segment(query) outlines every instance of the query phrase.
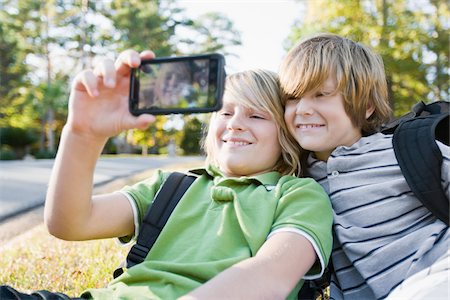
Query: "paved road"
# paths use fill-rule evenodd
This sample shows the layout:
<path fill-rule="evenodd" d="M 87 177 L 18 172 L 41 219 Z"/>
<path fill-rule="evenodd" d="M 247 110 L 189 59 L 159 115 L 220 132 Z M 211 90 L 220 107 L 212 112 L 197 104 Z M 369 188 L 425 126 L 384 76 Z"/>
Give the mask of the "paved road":
<path fill-rule="evenodd" d="M 0 222 L 17 215 L 24 211 L 40 206 L 44 203 L 48 182 L 53 164 L 53 160 L 26 160 L 22 161 L 0 161 Z M 202 161 L 200 157 L 119 157 L 115 158 L 102 158 L 98 161 L 94 177 L 94 185 L 98 186 L 123 177 L 128 177 L 147 170 L 158 168 L 171 164 L 196 161 Z"/>

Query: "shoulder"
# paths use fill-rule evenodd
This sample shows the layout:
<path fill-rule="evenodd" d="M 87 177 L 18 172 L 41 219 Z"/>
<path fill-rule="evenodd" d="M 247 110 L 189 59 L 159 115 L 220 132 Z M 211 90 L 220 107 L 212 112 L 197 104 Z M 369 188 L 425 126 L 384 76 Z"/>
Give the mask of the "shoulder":
<path fill-rule="evenodd" d="M 132 191 L 145 190 L 150 188 L 154 188 L 158 189 L 167 178 L 170 174 L 169 172 L 162 172 L 164 171 L 158 169 L 152 174 L 149 177 L 142 180 L 130 186 L 125 186 L 122 191 Z"/>
<path fill-rule="evenodd" d="M 288 202 L 301 200 L 302 205 L 309 203 L 313 206 L 324 206 L 328 207 L 330 203 L 329 197 L 323 188 L 317 181 L 312 178 L 300 178 L 292 176 L 284 176 L 280 178 L 278 186 L 279 197 L 284 201 Z"/>
<path fill-rule="evenodd" d="M 322 190 L 322 188 L 318 182 L 314 179 L 309 177 L 298 177 L 285 175 L 281 177 L 278 183 L 278 185 L 281 191 L 289 192 L 290 190 L 303 189 Z"/>
<path fill-rule="evenodd" d="M 134 201 L 137 205 L 140 212 L 141 213 L 145 212 L 147 207 L 153 200 L 157 192 L 161 186 L 170 174 L 169 172 L 164 172 L 161 170 L 156 170 L 151 176 L 132 185 L 128 185 L 123 187 L 121 191 L 129 195 Z"/>
<path fill-rule="evenodd" d="M 363 154 L 365 154 L 382 151 L 393 151 L 392 146 L 392 136 L 393 135 L 389 134 L 376 133 L 369 136 L 362 137 L 355 143 L 351 146 L 341 146 L 336 148 L 331 155 L 332 157 L 349 155 L 352 156 L 357 156 Z"/>

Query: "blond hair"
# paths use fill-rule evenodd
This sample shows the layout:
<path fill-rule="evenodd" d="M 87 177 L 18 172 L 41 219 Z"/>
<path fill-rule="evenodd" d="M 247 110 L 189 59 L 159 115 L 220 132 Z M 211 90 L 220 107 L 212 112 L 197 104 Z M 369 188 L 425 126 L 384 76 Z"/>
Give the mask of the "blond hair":
<path fill-rule="evenodd" d="M 273 169 L 284 175 L 300 174 L 300 165 L 299 154 L 300 148 L 288 132 L 287 128 L 284 121 L 284 110 L 281 100 L 281 94 L 277 73 L 265 70 L 258 69 L 240 72 L 230 75 L 226 77 L 225 92 L 230 100 L 255 110 L 262 110 L 269 114 L 273 119 L 278 129 L 278 141 L 281 146 L 282 152 L 280 157 Z M 202 145 L 206 154 L 206 162 L 218 166 L 218 161 L 215 154 L 214 139 L 214 135 L 209 126 L 208 130 L 203 141 Z M 218 114 L 213 113 L 211 120 Z"/>
<path fill-rule="evenodd" d="M 280 80 L 283 94 L 283 104 L 290 98 L 300 99 L 305 93 L 315 90 L 322 86 L 329 76 L 333 76 L 336 80 L 337 84 L 336 92 L 342 93 L 345 111 L 355 127 L 360 128 L 364 136 L 376 132 L 382 124 L 388 121 L 391 114 L 391 109 L 389 105 L 387 82 L 382 58 L 368 47 L 338 35 L 323 33 L 301 41 L 289 51 L 280 68 Z M 374 110 L 370 117 L 366 119 L 366 112 L 369 108 Z"/>

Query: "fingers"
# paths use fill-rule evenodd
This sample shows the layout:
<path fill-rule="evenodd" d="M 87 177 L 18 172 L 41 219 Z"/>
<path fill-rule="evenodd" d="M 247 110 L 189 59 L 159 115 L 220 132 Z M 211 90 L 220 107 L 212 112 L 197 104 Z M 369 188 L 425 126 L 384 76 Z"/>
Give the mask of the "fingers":
<path fill-rule="evenodd" d="M 133 50 L 126 50 L 121 53 L 115 62 L 109 59 L 103 59 L 95 66 L 94 70 L 85 70 L 78 74 L 75 78 L 73 86 L 75 90 L 86 91 L 91 97 L 95 97 L 99 95 L 99 84 L 101 84 L 108 88 L 115 88 L 119 76 L 129 76 L 131 68 L 135 68 L 139 66 L 141 62 L 141 59 L 151 59 L 155 57 L 155 54 L 149 50 L 144 51 L 140 54 Z"/>
<path fill-rule="evenodd" d="M 130 114 L 124 119 L 125 124 L 124 125 L 125 130 L 126 129 L 135 129 L 133 128 L 145 130 L 143 129 L 145 129 L 152 123 L 156 120 L 156 116 L 148 114 L 144 114 L 137 116 L 137 117 Z"/>
<path fill-rule="evenodd" d="M 145 129 L 152 123 L 156 120 L 155 116 L 147 114 L 144 114 L 137 117 L 136 116 L 135 128 L 140 129 Z"/>
<path fill-rule="evenodd" d="M 93 70 L 84 70 L 76 76 L 74 80 L 73 89 L 78 91 L 87 92 L 91 97 L 95 97 L 99 95 L 97 80 L 97 76 L 91 71 Z"/>
<path fill-rule="evenodd" d="M 125 50 L 120 54 L 115 63 L 116 70 L 118 75 L 127 76 L 130 74 L 130 68 L 137 68 L 140 64 L 142 59 L 151 59 L 155 57 L 155 55 L 152 51 L 148 50 L 144 51 L 140 54 L 133 50 Z"/>
<path fill-rule="evenodd" d="M 126 50 L 120 54 L 115 63 L 115 67 L 118 74 L 119 75 L 124 76 L 128 76 L 131 68 L 135 68 L 139 66 L 141 61 L 140 58 L 139 53 L 133 50 Z"/>
<path fill-rule="evenodd" d="M 142 52 L 141 51 L 140 56 L 141 60 L 146 59 L 151 59 L 155 58 L 155 56 L 154 52 L 149 50 L 146 50 Z"/>
<path fill-rule="evenodd" d="M 94 74 L 101 80 L 105 86 L 110 88 L 114 88 L 116 84 L 116 77 L 115 66 L 113 61 L 109 59 L 104 59 L 97 64 L 94 70 Z"/>

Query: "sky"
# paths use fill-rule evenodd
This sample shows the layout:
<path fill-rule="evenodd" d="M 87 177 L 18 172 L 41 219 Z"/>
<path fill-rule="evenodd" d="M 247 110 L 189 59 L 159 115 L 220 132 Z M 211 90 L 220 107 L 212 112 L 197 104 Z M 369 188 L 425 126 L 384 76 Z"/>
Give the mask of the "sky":
<path fill-rule="evenodd" d="M 241 32 L 242 45 L 233 49 L 233 52 L 240 56 L 238 59 L 228 59 L 226 68 L 228 73 L 231 73 L 253 68 L 261 68 L 274 71 L 278 71 L 278 67 L 285 53 L 283 46 L 283 42 L 290 33 L 290 29 L 296 19 L 300 18 L 302 14 L 302 8 L 301 3 L 291 0 L 183 0 L 176 2 L 182 7 L 186 9 L 186 15 L 193 18 L 202 14 L 213 11 L 225 14 L 229 19 L 233 21 L 235 29 Z"/>

